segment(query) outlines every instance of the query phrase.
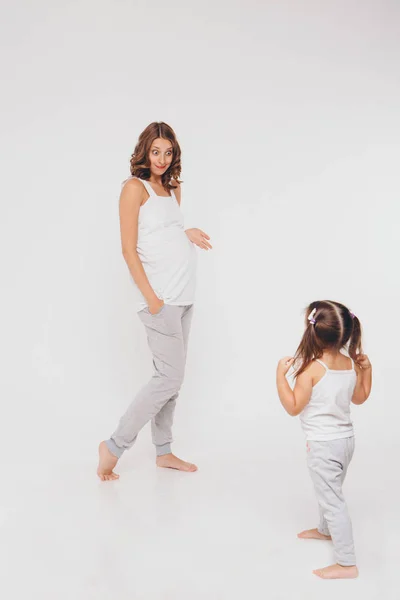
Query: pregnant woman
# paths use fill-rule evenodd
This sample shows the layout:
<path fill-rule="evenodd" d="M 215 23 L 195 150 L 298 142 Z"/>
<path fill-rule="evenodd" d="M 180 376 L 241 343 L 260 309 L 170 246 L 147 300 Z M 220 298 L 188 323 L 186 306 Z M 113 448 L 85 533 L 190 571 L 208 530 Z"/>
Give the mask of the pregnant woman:
<path fill-rule="evenodd" d="M 193 310 L 196 278 L 196 252 L 194 244 L 205 250 L 210 249 L 209 236 L 199 229 L 184 230 L 182 213 L 180 208 L 181 194 L 179 177 L 181 170 L 181 151 L 174 132 L 166 123 L 151 123 L 141 134 L 131 159 L 131 177 L 124 182 L 120 198 L 120 220 L 122 252 L 135 285 L 138 315 L 145 328 L 150 349 L 153 357 L 154 373 L 151 379 L 139 392 L 120 420 L 118 427 L 108 440 L 101 442 L 99 449 L 99 464 L 97 473 L 101 480 L 113 480 L 119 477 L 113 470 L 122 453 L 134 444 L 138 434 L 147 422 L 151 421 L 152 438 L 156 449 L 156 462 L 157 466 L 187 471 L 196 471 L 197 467 L 176 457 L 171 450 L 173 417 L 177 398 L 184 376 L 188 339 Z"/>

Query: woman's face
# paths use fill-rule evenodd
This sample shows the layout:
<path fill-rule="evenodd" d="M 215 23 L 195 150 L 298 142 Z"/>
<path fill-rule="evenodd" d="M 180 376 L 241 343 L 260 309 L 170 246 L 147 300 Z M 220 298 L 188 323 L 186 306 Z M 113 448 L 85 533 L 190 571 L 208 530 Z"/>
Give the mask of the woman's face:
<path fill-rule="evenodd" d="M 172 147 L 171 142 L 163 138 L 158 138 L 153 141 L 151 146 L 149 155 L 150 163 L 150 169 L 152 174 L 159 177 L 163 175 L 169 167 L 172 161 L 173 157 L 173 151 Z"/>

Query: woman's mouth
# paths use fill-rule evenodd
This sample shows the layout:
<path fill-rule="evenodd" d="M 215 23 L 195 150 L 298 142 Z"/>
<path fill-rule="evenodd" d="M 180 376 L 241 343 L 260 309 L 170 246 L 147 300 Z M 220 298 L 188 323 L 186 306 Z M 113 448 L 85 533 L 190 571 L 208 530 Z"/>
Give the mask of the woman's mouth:
<path fill-rule="evenodd" d="M 162 170 L 166 167 L 164 166 L 160 166 L 156 165 L 156 169 L 157 168 L 161 170 Z"/>

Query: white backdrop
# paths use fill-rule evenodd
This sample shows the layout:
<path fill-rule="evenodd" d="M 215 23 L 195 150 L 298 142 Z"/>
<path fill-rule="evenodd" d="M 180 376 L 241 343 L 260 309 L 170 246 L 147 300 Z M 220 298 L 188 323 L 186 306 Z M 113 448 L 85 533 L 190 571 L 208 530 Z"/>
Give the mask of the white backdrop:
<path fill-rule="evenodd" d="M 1 246 L 2 268 L 1 384 L 2 428 L 0 447 L 16 461 L 67 464 L 72 455 L 87 463 L 95 461 L 97 442 L 111 434 L 122 412 L 152 371 L 144 333 L 134 310 L 130 278 L 120 250 L 118 211 L 119 183 L 129 175 L 129 159 L 139 133 L 153 120 L 164 120 L 175 129 L 183 151 L 183 206 L 187 226 L 199 226 L 211 235 L 214 251 L 200 255 L 196 316 L 193 323 L 186 379 L 175 418 L 176 451 L 195 461 L 207 447 L 228 456 L 231 446 L 240 447 L 243 431 L 255 443 L 242 445 L 245 461 L 269 438 L 278 455 L 294 452 L 295 466 L 304 460 L 300 424 L 283 413 L 275 389 L 276 360 L 295 351 L 303 326 L 302 310 L 311 300 L 329 298 L 348 304 L 364 324 L 366 350 L 374 365 L 374 389 L 369 403 L 353 410 L 361 452 L 358 461 L 383 466 L 398 452 L 397 319 L 400 292 L 398 268 L 399 177 L 399 94 L 400 7 L 390 0 L 320 2 L 316 0 L 269 2 L 250 0 L 192 3 L 179 0 L 146 2 L 75 0 L 63 3 L 2 2 L 2 111 Z M 137 448 L 152 454 L 149 431 L 142 433 Z"/>

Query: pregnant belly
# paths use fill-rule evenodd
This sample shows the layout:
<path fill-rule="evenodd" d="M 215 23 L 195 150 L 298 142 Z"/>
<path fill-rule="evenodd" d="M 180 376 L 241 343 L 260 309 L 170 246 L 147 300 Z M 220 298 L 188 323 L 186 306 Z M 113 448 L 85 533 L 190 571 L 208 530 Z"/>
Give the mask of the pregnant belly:
<path fill-rule="evenodd" d="M 159 235 L 157 240 L 141 240 L 137 249 L 146 273 L 151 280 L 155 276 L 163 286 L 167 285 L 169 280 L 175 277 L 177 273 L 194 270 L 196 262 L 196 252 L 194 247 L 187 237 L 183 230 L 178 230 L 175 235 L 165 235 L 163 240 Z"/>

